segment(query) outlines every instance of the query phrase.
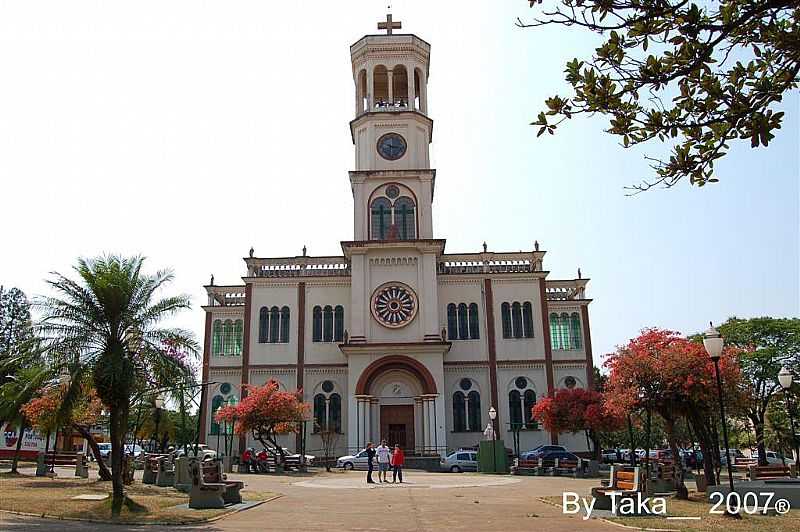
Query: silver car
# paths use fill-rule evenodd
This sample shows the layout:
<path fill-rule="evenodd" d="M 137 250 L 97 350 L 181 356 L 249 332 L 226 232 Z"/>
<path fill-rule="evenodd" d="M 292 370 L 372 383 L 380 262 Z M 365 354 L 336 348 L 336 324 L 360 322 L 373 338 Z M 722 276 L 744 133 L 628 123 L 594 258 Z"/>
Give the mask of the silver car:
<path fill-rule="evenodd" d="M 477 452 L 473 450 L 459 450 L 440 460 L 440 465 L 443 470 L 458 473 L 465 471 L 477 471 L 478 465 L 477 456 Z"/>
<path fill-rule="evenodd" d="M 349 455 L 343 456 L 337 459 L 337 467 L 347 470 L 360 469 L 366 470 L 368 465 L 368 460 L 366 450 L 363 450 L 355 455 Z"/>

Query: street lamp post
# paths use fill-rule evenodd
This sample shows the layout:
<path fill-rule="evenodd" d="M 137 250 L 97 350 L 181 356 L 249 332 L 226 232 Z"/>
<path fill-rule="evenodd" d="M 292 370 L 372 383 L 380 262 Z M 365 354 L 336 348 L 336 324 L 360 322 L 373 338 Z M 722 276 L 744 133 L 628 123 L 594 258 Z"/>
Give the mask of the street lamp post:
<path fill-rule="evenodd" d="M 154 441 L 156 448 L 157 452 L 161 452 L 160 444 L 159 431 L 160 424 L 161 418 L 161 413 L 164 406 L 164 401 L 162 396 L 160 393 L 155 396 L 154 400 L 155 416 L 155 424 Z"/>
<path fill-rule="evenodd" d="M 719 359 L 722 353 L 724 345 L 724 340 L 718 331 L 710 323 L 710 327 L 705 333 L 703 340 L 704 346 L 709 356 L 714 363 L 716 376 L 723 436 L 729 480 L 730 494 L 735 491 L 734 487 L 733 472 L 729 448 L 727 426 L 724 408 L 724 403 L 722 387 L 722 381 L 719 366 Z"/>
<path fill-rule="evenodd" d="M 800 448 L 798 448 L 791 401 L 790 390 L 793 383 L 793 374 L 785 367 L 783 367 L 778 374 L 778 380 L 780 385 L 783 389 L 786 397 L 790 421 L 792 451 L 793 449 L 795 464 L 800 463 Z"/>
<path fill-rule="evenodd" d="M 489 416 L 491 421 L 492 427 L 492 443 L 493 465 L 493 472 L 497 474 L 496 451 L 495 447 L 496 435 L 495 422 L 497 415 L 496 409 L 492 406 L 489 411 Z"/>

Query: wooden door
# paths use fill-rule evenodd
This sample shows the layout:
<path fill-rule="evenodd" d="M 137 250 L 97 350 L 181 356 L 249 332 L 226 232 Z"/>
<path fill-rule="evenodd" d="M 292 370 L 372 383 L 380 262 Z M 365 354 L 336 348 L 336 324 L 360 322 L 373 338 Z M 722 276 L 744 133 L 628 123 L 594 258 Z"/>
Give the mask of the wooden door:
<path fill-rule="evenodd" d="M 414 447 L 414 414 L 413 405 L 381 405 L 380 412 L 381 440 L 386 439 L 389 446 L 392 447 L 398 443 L 405 452 L 413 451 Z"/>

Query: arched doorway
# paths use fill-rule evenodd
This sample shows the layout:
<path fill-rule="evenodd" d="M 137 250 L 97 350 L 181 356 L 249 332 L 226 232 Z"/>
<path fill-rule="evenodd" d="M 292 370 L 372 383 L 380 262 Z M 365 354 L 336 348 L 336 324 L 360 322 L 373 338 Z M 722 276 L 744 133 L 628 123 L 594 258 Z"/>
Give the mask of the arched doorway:
<path fill-rule="evenodd" d="M 435 381 L 429 370 L 421 362 L 406 356 L 394 355 L 380 358 L 369 365 L 362 373 L 356 386 L 357 411 L 356 416 L 358 439 L 357 445 L 361 447 L 369 441 L 378 442 L 385 439 L 389 445 L 399 444 L 407 452 L 413 454 L 437 454 L 439 441 L 436 432 L 436 402 L 438 395 Z"/>

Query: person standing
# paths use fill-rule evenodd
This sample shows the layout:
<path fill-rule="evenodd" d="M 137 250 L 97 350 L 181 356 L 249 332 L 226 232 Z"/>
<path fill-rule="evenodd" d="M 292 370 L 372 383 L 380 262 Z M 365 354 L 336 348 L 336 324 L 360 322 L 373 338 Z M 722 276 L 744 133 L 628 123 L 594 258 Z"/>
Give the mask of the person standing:
<path fill-rule="evenodd" d="M 391 464 L 393 468 L 393 479 L 392 483 L 395 483 L 399 477 L 399 482 L 402 483 L 402 469 L 404 465 L 404 454 L 398 443 L 396 444 L 393 452 L 391 458 Z"/>
<path fill-rule="evenodd" d="M 373 468 L 373 460 L 375 456 L 376 452 L 371 441 L 366 444 L 365 451 L 367 455 L 367 466 L 368 468 L 366 482 L 369 483 L 374 483 L 372 478 Z"/>
<path fill-rule="evenodd" d="M 391 452 L 389 448 L 386 444 L 386 440 L 382 440 L 381 445 L 376 450 L 379 469 L 379 482 L 388 482 L 387 474 L 390 464 L 391 456 Z"/>

